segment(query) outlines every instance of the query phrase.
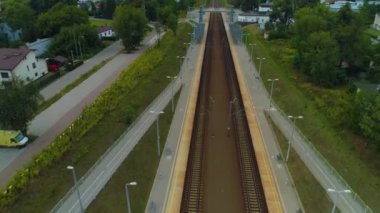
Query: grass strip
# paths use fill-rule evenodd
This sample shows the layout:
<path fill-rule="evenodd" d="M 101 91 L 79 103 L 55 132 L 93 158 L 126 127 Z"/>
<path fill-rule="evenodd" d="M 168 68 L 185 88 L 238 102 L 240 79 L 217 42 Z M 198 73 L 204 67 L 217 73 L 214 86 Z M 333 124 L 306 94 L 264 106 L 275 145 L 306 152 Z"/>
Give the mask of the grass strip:
<path fill-rule="evenodd" d="M 141 79 L 136 87 L 131 92 L 124 95 L 115 109 L 106 114 L 101 121 L 97 124 L 78 141 L 75 148 L 70 150 L 63 155 L 61 159 L 52 166 L 42 171 L 38 177 L 33 178 L 27 188 L 21 194 L 13 205 L 5 207 L 0 207 L 0 212 L 39 212 L 48 212 L 67 192 L 73 186 L 71 173 L 66 168 L 67 165 L 74 165 L 79 179 L 82 176 L 128 127 L 131 113 L 135 117 L 143 111 L 154 99 L 170 82 L 165 76 L 172 76 L 178 74 L 179 60 L 175 57 L 185 54 L 187 46 L 182 44 L 190 41 L 191 26 L 187 24 L 180 24 L 176 36 L 169 31 L 161 41 L 159 49 L 166 56 L 153 72 Z"/>
<path fill-rule="evenodd" d="M 293 149 L 292 149 L 286 166 L 287 166 L 290 172 L 305 211 L 312 213 L 329 212 L 333 204 L 331 202 L 323 188 L 308 169 Z M 278 142 L 281 149 L 282 156 L 285 156 L 287 151 L 288 141 L 281 131 L 274 123 L 270 117 L 265 113 L 266 118 L 269 122 L 276 136 Z"/>
<path fill-rule="evenodd" d="M 155 121 L 139 142 L 120 166 L 105 186 L 86 210 L 88 212 L 127 212 L 127 206 L 125 194 L 125 183 L 133 181 L 137 181 L 139 185 L 128 188 L 131 201 L 131 208 L 132 212 L 144 212 L 149 196 L 160 160 L 161 156 L 157 156 L 156 140 L 157 141 Z M 173 115 L 171 112 L 171 105 L 169 103 L 164 110 L 165 113 L 160 116 L 160 131 L 162 136 L 160 143 L 161 147 L 165 147 L 166 141 L 170 127 Z M 178 98 L 178 94 L 175 99 L 177 103 Z"/>
<path fill-rule="evenodd" d="M 260 64 L 256 57 L 266 57 L 262 62 L 261 73 L 261 77 L 268 91 L 271 85 L 267 80 L 269 78 L 280 78 L 274 85 L 273 92 L 273 98 L 277 104 L 283 111 L 289 115 L 303 115 L 304 119 L 297 120 L 297 125 L 317 149 L 350 185 L 353 189 L 373 210 L 380 209 L 380 190 L 380 170 L 378 169 L 380 165 L 380 156 L 366 148 L 360 137 L 354 135 L 347 130 L 336 127 L 330 121 L 318 108 L 310 91 L 314 86 L 301 74 L 294 69 L 292 64 L 294 51 L 290 46 L 289 41 L 281 40 L 268 41 L 263 39 L 260 31 L 256 27 L 248 26 L 243 31 L 249 33 L 247 44 L 251 43 L 255 45 L 253 49 L 253 59 L 256 65 Z"/>

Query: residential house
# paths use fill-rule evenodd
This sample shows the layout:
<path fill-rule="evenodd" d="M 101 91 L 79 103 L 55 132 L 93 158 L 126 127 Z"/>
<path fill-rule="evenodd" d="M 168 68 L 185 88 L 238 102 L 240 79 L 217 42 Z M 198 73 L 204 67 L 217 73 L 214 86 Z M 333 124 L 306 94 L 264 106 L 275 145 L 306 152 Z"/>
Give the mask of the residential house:
<path fill-rule="evenodd" d="M 41 39 L 37 39 L 36 41 L 28 43 L 27 41 L 26 45 L 28 48 L 34 51 L 37 57 L 41 56 L 41 55 L 47 51 L 52 40 L 52 38 L 45 38 Z"/>
<path fill-rule="evenodd" d="M 24 81 L 29 82 L 34 80 L 44 75 L 48 72 L 47 69 L 46 61 L 42 59 L 38 59 L 33 51 L 26 48 L 18 48 L 20 49 L 12 48 L 0 48 L 0 83 L 8 81 L 11 81 L 14 76 L 16 76 Z"/>
<path fill-rule="evenodd" d="M 380 31 L 380 13 L 377 13 L 374 20 L 373 27 L 375 29 L 379 31 Z"/>
<path fill-rule="evenodd" d="M 97 27 L 97 31 L 98 33 L 99 39 L 107 38 L 111 38 L 115 37 L 115 33 L 110 26 L 100 26 L 102 27 Z"/>
<path fill-rule="evenodd" d="M 3 22 L 1 23 L 0 24 L 0 35 L 3 36 L 10 41 L 16 41 L 21 39 L 22 33 L 21 29 L 15 30 L 10 27 L 7 23 Z"/>
<path fill-rule="evenodd" d="M 269 12 L 251 12 L 249 13 L 243 13 L 238 15 L 238 22 L 243 23 L 254 23 L 258 24 L 261 29 L 263 29 L 265 28 L 265 24 L 270 21 Z"/>

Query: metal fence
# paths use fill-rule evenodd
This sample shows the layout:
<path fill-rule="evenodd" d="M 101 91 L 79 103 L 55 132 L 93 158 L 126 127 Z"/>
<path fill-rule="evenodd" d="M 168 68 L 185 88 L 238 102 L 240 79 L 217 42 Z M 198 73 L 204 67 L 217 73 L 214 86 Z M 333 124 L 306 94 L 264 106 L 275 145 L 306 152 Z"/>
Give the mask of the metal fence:
<path fill-rule="evenodd" d="M 235 23 L 234 24 L 230 24 L 230 28 L 231 34 L 235 43 L 240 44 L 242 43 L 243 33 L 240 25 Z"/>
<path fill-rule="evenodd" d="M 369 213 L 373 213 L 373 210 L 362 200 L 358 194 L 354 192 L 354 191 L 346 181 L 340 175 L 335 169 L 324 157 L 315 147 L 312 143 L 297 127 L 298 126 L 293 126 L 294 124 L 291 120 L 291 119 L 287 117 L 287 114 L 282 111 L 272 100 L 272 107 L 273 107 L 290 123 L 291 123 L 295 130 L 301 137 L 305 143 L 302 145 L 308 146 L 313 153 L 320 159 L 329 170 L 329 172 L 333 174 L 336 177 L 340 184 L 344 185 L 344 188 L 349 190 L 352 192 L 349 194 L 345 196 L 350 196 L 361 206 L 362 212 Z M 270 115 L 273 113 L 269 113 Z"/>

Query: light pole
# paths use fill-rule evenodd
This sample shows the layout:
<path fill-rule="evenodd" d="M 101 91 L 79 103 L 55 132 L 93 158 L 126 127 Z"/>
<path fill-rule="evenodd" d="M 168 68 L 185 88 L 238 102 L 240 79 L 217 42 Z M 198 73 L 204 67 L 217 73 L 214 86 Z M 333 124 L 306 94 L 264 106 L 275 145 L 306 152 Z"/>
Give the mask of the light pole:
<path fill-rule="evenodd" d="M 178 57 L 176 58 L 180 60 L 179 69 L 180 67 L 179 71 L 180 73 L 181 69 L 182 60 L 185 59 L 185 56 L 177 56 Z"/>
<path fill-rule="evenodd" d="M 237 99 L 235 96 L 229 103 L 229 108 L 228 123 L 228 130 L 230 128 L 231 124 L 232 110 L 232 105 Z"/>
<path fill-rule="evenodd" d="M 273 90 L 274 82 L 280 80 L 276 78 L 277 79 L 269 79 L 267 80 L 271 82 L 270 98 L 269 107 L 269 111 L 271 109 L 272 105 L 272 96 Z"/>
<path fill-rule="evenodd" d="M 137 184 L 137 183 L 135 180 L 134 182 L 126 183 L 125 186 L 126 193 L 127 203 L 128 213 L 131 213 L 131 207 L 129 195 L 128 191 L 128 187 L 129 185 L 132 186 L 136 186 Z"/>
<path fill-rule="evenodd" d="M 159 157 L 160 155 L 160 135 L 159 122 L 159 118 L 160 114 L 162 114 L 165 112 L 161 111 L 155 111 L 151 110 L 150 113 L 155 114 L 157 114 L 156 124 L 157 128 L 157 151 Z"/>
<path fill-rule="evenodd" d="M 261 77 L 261 70 L 262 60 L 263 60 L 267 59 L 263 57 L 261 58 L 257 57 L 258 60 L 260 60 L 259 65 L 259 77 Z"/>
<path fill-rule="evenodd" d="M 245 35 L 245 40 L 244 44 L 247 44 L 247 40 L 249 36 L 249 34 L 247 33 L 243 33 L 244 37 Z"/>
<path fill-rule="evenodd" d="M 79 189 L 77 182 L 77 176 L 76 178 L 75 168 L 72 166 L 70 165 L 66 167 L 67 169 L 72 171 L 74 182 L 74 186 L 77 193 L 80 207 L 81 212 L 84 213 L 84 209 L 81 199 L 81 197 Z"/>
<path fill-rule="evenodd" d="M 351 190 L 338 190 L 330 188 L 328 188 L 327 191 L 332 193 L 336 193 L 336 199 L 334 200 L 333 201 L 334 204 L 331 212 L 334 213 L 336 208 L 336 204 L 339 197 L 339 194 L 342 193 L 351 193 Z"/>
<path fill-rule="evenodd" d="M 251 60 L 253 60 L 252 55 L 253 57 L 253 46 L 257 46 L 256 45 L 255 43 L 249 43 L 249 46 L 251 46 L 251 50 L 250 55 Z"/>
<path fill-rule="evenodd" d="M 178 77 L 176 76 L 166 76 L 167 78 L 173 80 L 171 88 L 171 97 L 172 95 L 171 99 L 172 107 L 172 112 L 174 112 L 174 80 Z"/>
<path fill-rule="evenodd" d="M 286 161 L 287 163 L 289 156 L 290 152 L 291 142 L 292 142 L 295 129 L 295 123 L 297 119 L 303 119 L 303 116 L 295 116 L 289 115 L 288 118 L 293 119 L 293 127 L 290 139 L 288 141 L 288 148 L 286 158 L 285 162 Z"/>

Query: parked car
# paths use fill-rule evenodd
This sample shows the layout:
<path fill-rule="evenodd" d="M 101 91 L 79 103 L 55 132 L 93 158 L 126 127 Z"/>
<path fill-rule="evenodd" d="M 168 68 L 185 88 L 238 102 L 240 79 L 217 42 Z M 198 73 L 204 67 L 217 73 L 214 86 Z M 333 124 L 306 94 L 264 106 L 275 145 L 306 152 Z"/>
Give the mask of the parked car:
<path fill-rule="evenodd" d="M 0 130 L 0 147 L 9 147 L 20 148 L 26 146 L 28 142 L 28 137 L 24 136 L 21 131 L 4 130 Z"/>

